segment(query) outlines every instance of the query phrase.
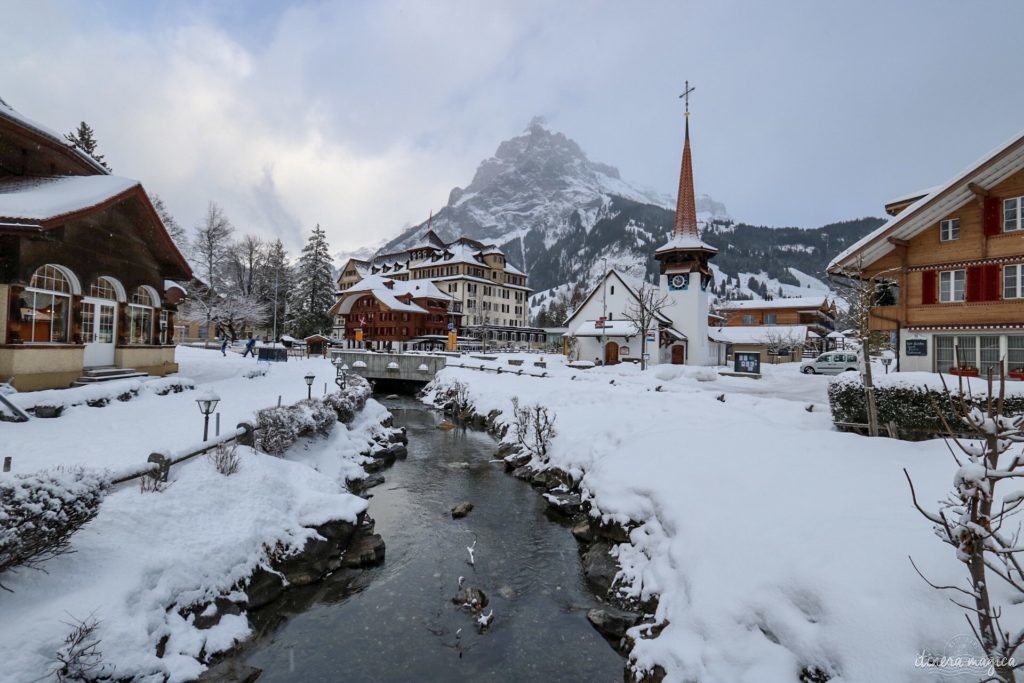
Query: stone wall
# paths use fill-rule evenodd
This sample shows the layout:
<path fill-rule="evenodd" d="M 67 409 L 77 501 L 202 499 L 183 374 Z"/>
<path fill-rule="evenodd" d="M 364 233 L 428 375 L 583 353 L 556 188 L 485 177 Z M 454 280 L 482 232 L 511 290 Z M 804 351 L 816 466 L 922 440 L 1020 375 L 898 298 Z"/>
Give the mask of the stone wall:
<path fill-rule="evenodd" d="M 20 391 L 29 391 L 58 388 L 66 388 L 81 375 L 83 363 L 84 347 L 79 345 L 5 345 L 0 348 L 0 378 L 14 377 L 13 385 Z"/>

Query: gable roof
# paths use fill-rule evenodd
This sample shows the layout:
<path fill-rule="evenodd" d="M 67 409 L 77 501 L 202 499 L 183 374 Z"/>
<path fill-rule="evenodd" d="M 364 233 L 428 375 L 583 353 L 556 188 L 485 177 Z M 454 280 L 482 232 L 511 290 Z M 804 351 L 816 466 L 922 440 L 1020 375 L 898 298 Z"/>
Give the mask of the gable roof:
<path fill-rule="evenodd" d="M 852 267 L 862 258 L 861 265 L 868 266 L 896 248 L 888 239 L 910 239 L 946 215 L 959 208 L 976 195 L 970 186 L 986 190 L 992 188 L 1024 168 L 1024 132 L 969 166 L 950 180 L 916 201 L 878 228 L 836 256 L 826 268 L 830 272 Z"/>
<path fill-rule="evenodd" d="M 635 300 L 639 300 L 639 295 L 636 288 L 627 281 L 626 277 L 612 267 L 605 275 L 591 290 L 577 308 L 572 311 L 567 317 L 564 324 L 568 327 L 571 322 L 583 309 L 586 305 L 602 287 L 609 277 L 614 275 Z M 655 319 L 662 323 L 672 325 L 672 320 L 662 313 L 655 313 Z M 637 284 L 645 284 L 655 287 L 652 283 L 641 281 Z"/>
<path fill-rule="evenodd" d="M 85 165 L 83 169 L 96 174 L 106 175 L 110 172 L 91 156 L 74 146 L 65 138 L 57 132 L 30 119 L 14 109 L 0 97 L 0 124 L 5 123 L 16 127 L 27 133 L 37 141 L 73 159 L 80 165 Z"/>
<path fill-rule="evenodd" d="M 399 281 L 376 274 L 366 277 L 340 294 L 339 298 L 329 311 L 327 315 L 348 314 L 356 301 L 364 295 L 370 294 L 391 310 L 402 312 L 421 313 L 429 313 L 426 309 L 413 302 L 417 299 L 431 298 L 443 301 L 453 300 L 448 294 L 444 293 L 429 280 Z M 407 298 L 408 302 L 401 300 Z"/>
<path fill-rule="evenodd" d="M 65 176 L 37 178 L 7 178 L 0 180 L 0 233 L 20 234 L 45 232 L 56 228 L 71 220 L 108 209 L 126 200 L 138 201 L 153 226 L 153 235 L 166 252 L 162 262 L 172 267 L 164 274 L 183 281 L 192 277 L 192 269 L 175 244 L 140 183 L 136 180 L 110 175 L 88 176 Z M 161 253 L 153 252 L 159 259 Z"/>

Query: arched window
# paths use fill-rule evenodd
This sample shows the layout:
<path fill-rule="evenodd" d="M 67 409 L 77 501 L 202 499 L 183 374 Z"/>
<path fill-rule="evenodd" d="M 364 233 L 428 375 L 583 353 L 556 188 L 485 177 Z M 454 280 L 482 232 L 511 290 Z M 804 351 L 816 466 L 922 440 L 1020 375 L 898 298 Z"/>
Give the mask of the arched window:
<path fill-rule="evenodd" d="M 72 273 L 64 267 L 48 263 L 36 270 L 20 301 L 17 312 L 20 317 L 22 340 L 27 343 L 69 343 L 71 296 L 79 289 Z"/>
<path fill-rule="evenodd" d="M 144 286 L 140 286 L 132 294 L 129 306 L 129 344 L 151 344 L 153 337 L 153 331 L 154 311 L 158 303 L 153 296 L 151 288 Z"/>
<path fill-rule="evenodd" d="M 100 276 L 90 286 L 86 295 L 93 298 L 109 300 L 121 302 L 125 302 L 126 296 L 123 285 L 117 280 L 108 276 Z"/>

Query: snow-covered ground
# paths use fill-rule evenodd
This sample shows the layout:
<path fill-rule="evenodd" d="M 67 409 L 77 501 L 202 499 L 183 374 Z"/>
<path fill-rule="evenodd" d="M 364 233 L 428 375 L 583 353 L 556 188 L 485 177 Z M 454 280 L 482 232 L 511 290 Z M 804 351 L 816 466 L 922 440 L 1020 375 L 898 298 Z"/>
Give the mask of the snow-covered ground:
<path fill-rule="evenodd" d="M 635 595 L 660 594 L 657 622 L 667 624 L 657 637 L 639 639 L 633 653 L 639 667 L 665 666 L 670 680 L 721 683 L 797 681 L 802 667 L 818 667 L 836 682 L 933 681 L 937 674 L 914 665 L 920 653 L 960 654 L 972 639 L 962 611 L 924 583 L 911 566 L 908 555 L 936 585 L 960 583 L 964 568 L 913 508 L 902 469 L 907 468 L 923 501 L 930 505 L 951 489 L 955 468 L 942 441 L 913 443 L 835 432 L 827 412 L 827 377 L 799 375 L 798 364 L 766 366 L 763 380 L 719 376 L 715 370 L 663 365 L 642 373 L 631 364 L 574 371 L 550 356 L 545 379 L 449 367 L 438 376 L 435 387 L 464 381 L 478 413 L 499 409 L 509 415 L 511 398 L 547 405 L 558 415 L 551 464 L 583 476 L 582 490 L 605 518 L 642 523 L 631 534 L 631 543 L 617 547 L 623 589 Z M 1001 586 L 995 586 L 1009 630 L 1022 626 L 1021 607 L 1011 605 Z M 522 356 L 528 369 L 536 356 Z"/>
<path fill-rule="evenodd" d="M 204 455 L 172 468 L 165 491 L 142 493 L 136 482 L 114 488 L 103 501 L 98 516 L 72 539 L 73 553 L 47 562 L 44 572 L 28 570 L 7 571 L 0 579 L 14 593 L 0 592 L 0 681 L 36 681 L 53 669 L 53 658 L 69 628 L 64 622 L 96 617 L 103 660 L 114 666 L 115 675 L 188 681 L 204 669 L 196 657 L 226 648 L 249 632 L 245 618 L 227 616 L 211 630 L 197 630 L 170 607 L 184 607 L 223 594 L 265 560 L 266 547 L 300 548 L 313 532 L 308 528 L 335 518 L 354 521 L 367 502 L 344 491 L 344 479 L 361 473 L 359 451 L 364 449 L 374 427 L 387 414 L 383 406 L 373 400 L 348 428 L 340 422 L 326 439 L 302 440 L 280 459 L 241 447 L 240 471 L 225 478 Z M 253 417 L 255 410 L 281 402 L 288 405 L 306 397 L 305 372 L 315 373 L 314 395 L 322 394 L 325 380 L 333 391 L 334 370 L 326 360 L 310 359 L 270 365 L 266 376 L 246 378 L 257 362 L 233 354 L 179 347 L 180 375 L 194 381 L 198 390 L 160 396 L 144 390 L 129 402 L 114 401 L 104 407 L 72 406 L 60 417 L 19 424 L 0 422 L 1 454 L 14 454 L 14 474 L 55 466 L 80 466 L 103 469 L 144 463 L 151 451 L 179 449 L 202 439 L 202 419 L 195 401 L 200 393 L 211 390 L 219 394 L 223 430 Z M 165 657 L 155 657 L 157 642 L 168 636 Z"/>

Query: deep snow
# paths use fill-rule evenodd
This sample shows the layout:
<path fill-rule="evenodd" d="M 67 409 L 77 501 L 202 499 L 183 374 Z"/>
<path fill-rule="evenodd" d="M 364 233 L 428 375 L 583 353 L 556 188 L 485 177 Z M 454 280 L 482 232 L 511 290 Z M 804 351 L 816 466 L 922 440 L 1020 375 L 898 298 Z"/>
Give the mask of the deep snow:
<path fill-rule="evenodd" d="M 97 517 L 71 540 L 74 552 L 46 563 L 46 573 L 21 569 L 4 575 L 3 582 L 13 593 L 0 592 L 0 681 L 35 681 L 53 669 L 53 657 L 68 629 L 64 622 L 96 616 L 103 660 L 114 667 L 114 674 L 175 681 L 189 680 L 203 670 L 198 654 L 222 650 L 249 633 L 245 618 L 226 617 L 211 630 L 198 630 L 172 610 L 204 601 L 225 592 L 265 560 L 267 547 L 300 548 L 313 532 L 308 528 L 332 519 L 354 520 L 367 502 L 346 492 L 344 479 L 362 476 L 359 453 L 387 411 L 372 399 L 351 425 L 338 424 L 327 438 L 300 441 L 281 459 L 242 448 L 239 472 L 224 478 L 204 455 L 172 468 L 165 491 L 142 493 L 135 481 L 111 490 Z M 248 379 L 243 376 L 257 364 L 234 354 L 178 347 L 181 376 L 194 380 L 198 390 L 159 396 L 145 390 L 130 402 L 113 402 L 102 408 L 75 406 L 66 409 L 62 417 L 18 424 L 0 422 L 0 443 L 6 453 L 14 454 L 14 473 L 64 465 L 119 469 L 145 462 L 149 452 L 180 448 L 201 440 L 202 419 L 194 399 L 209 389 L 220 395 L 223 430 L 252 417 L 256 409 L 306 398 L 307 389 L 302 377 L 310 369 L 318 376 L 314 394 L 322 394 L 324 380 L 333 391 L 334 370 L 326 360 L 300 360 L 271 366 L 265 376 Z M 169 637 L 164 658 L 156 658 L 156 645 L 164 635 Z M 31 394 L 18 394 L 18 401 L 30 401 Z"/>
<path fill-rule="evenodd" d="M 628 595 L 660 594 L 656 621 L 667 626 L 654 638 L 639 638 L 632 654 L 639 669 L 662 664 L 670 680 L 725 683 L 797 681 L 801 667 L 818 667 L 838 682 L 922 681 L 937 675 L 914 666 L 922 651 L 950 654 L 951 641 L 970 642 L 963 612 L 916 576 L 907 555 L 937 584 L 958 583 L 965 573 L 952 551 L 933 536 L 929 524 L 913 509 L 902 468 L 907 467 L 923 501 L 932 502 L 949 492 L 956 469 L 942 441 L 911 443 L 836 432 L 830 423 L 826 394 L 829 378 L 799 375 L 797 364 L 764 367 L 764 380 L 720 377 L 714 369 L 659 365 L 642 374 L 631 364 L 580 370 L 564 367 L 559 357 L 547 357 L 549 377 L 537 378 L 451 368 L 440 373 L 432 389 L 464 381 L 478 413 L 499 409 L 509 416 L 511 398 L 548 405 L 558 416 L 550 463 L 582 477 L 583 492 L 604 518 L 641 523 L 615 551 L 623 568 L 619 585 Z M 1021 627 L 1021 607 L 1010 606 L 1001 586 L 995 586 L 1008 628 Z"/>

